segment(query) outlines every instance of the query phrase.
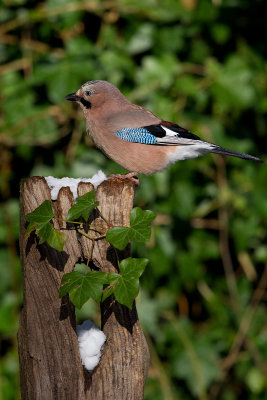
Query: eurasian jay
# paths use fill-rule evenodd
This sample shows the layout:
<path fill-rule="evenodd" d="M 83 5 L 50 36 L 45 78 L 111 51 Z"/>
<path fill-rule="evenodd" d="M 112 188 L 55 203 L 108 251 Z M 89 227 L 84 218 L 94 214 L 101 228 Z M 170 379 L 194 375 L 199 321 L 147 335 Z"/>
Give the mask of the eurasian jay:
<path fill-rule="evenodd" d="M 259 158 L 232 150 L 226 149 L 214 144 L 202 140 L 194 134 L 176 124 L 162 120 L 150 111 L 127 100 L 119 90 L 111 83 L 101 80 L 95 80 L 84 83 L 79 90 L 66 96 L 65 99 L 79 103 L 86 119 L 86 128 L 95 143 L 106 155 L 124 168 L 132 172 L 123 177 L 132 177 L 136 174 L 150 174 L 161 170 L 176 161 L 193 158 L 209 153 L 215 153 L 260 162 L 264 162 Z"/>

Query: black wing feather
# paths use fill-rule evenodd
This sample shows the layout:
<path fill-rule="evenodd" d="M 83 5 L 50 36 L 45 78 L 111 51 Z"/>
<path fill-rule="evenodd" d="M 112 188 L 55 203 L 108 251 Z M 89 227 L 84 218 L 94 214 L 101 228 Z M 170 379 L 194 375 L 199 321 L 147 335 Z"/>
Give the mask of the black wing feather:
<path fill-rule="evenodd" d="M 166 132 L 162 127 L 160 124 L 156 124 L 158 125 L 154 125 L 144 126 L 144 129 L 147 129 L 150 133 L 156 137 L 161 138 L 166 136 Z"/>
<path fill-rule="evenodd" d="M 167 123 L 164 121 L 160 124 L 145 126 L 143 127 L 146 129 L 152 134 L 157 137 L 162 138 L 166 136 L 166 132 L 162 126 L 167 126 L 165 127 L 169 129 L 178 134 L 177 135 L 177 136 L 182 138 L 194 140 L 201 140 L 198 136 L 192 133 L 186 129 L 176 124 Z"/>
<path fill-rule="evenodd" d="M 192 133 L 186 129 L 176 124 L 170 124 L 168 127 L 166 123 L 166 128 L 167 128 L 177 133 L 181 138 L 185 138 L 193 140 L 202 140 L 201 138 L 196 135 Z"/>

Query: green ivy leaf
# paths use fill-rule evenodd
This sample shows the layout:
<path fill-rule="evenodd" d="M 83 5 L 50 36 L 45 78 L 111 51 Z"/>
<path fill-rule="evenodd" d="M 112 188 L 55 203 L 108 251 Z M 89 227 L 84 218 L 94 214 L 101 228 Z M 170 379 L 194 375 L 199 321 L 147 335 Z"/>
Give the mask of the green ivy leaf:
<path fill-rule="evenodd" d="M 106 236 L 106 240 L 109 242 L 119 250 L 123 250 L 131 239 L 131 228 L 127 227 L 115 227 L 108 230 Z"/>
<path fill-rule="evenodd" d="M 54 216 L 51 203 L 49 200 L 46 200 L 38 207 L 31 213 L 27 214 L 25 218 L 29 223 L 28 228 L 27 226 L 25 237 L 27 238 L 33 230 L 35 230 L 40 239 L 40 244 L 46 242 L 53 248 L 59 251 L 62 251 L 65 243 L 67 239 L 65 235 L 61 232 L 55 230 L 51 222 L 51 221 Z"/>
<path fill-rule="evenodd" d="M 102 294 L 103 288 L 103 284 L 108 283 L 107 274 L 103 272 L 99 271 L 89 271 L 85 274 L 79 271 L 74 271 L 64 275 L 62 279 L 62 285 L 63 285 L 60 289 L 59 298 L 69 293 L 70 300 L 75 306 L 80 309 L 85 302 L 90 298 L 91 298 L 97 302 L 100 302 Z"/>
<path fill-rule="evenodd" d="M 64 245 L 66 243 L 67 239 L 66 235 L 59 231 L 54 229 L 52 225 L 50 223 L 51 229 L 50 234 L 46 241 L 48 244 L 50 246 L 58 251 L 63 251 Z"/>
<path fill-rule="evenodd" d="M 130 227 L 115 227 L 108 230 L 106 236 L 106 240 L 114 246 L 120 250 L 122 250 L 125 248 L 129 241 L 144 242 L 149 241 L 151 233 L 151 227 L 148 225 L 155 219 L 155 214 L 151 211 L 147 210 L 143 210 L 139 207 L 135 207 L 131 212 L 130 217 Z"/>
<path fill-rule="evenodd" d="M 49 200 L 45 200 L 44 202 L 31 213 L 27 214 L 25 218 L 28 223 L 29 221 L 29 224 L 26 231 L 26 237 L 28 237 L 32 231 L 36 229 L 38 227 L 39 229 L 50 222 L 54 215 L 52 208 L 51 202 Z"/>
<path fill-rule="evenodd" d="M 46 241 L 48 245 L 55 249 L 59 251 L 62 251 L 64 247 L 65 241 L 66 243 L 67 238 L 62 232 L 55 230 L 52 224 L 50 223 L 45 224 L 47 225 L 43 225 L 40 229 L 36 229 L 37 233 L 40 238 L 40 244 L 44 243 Z"/>
<path fill-rule="evenodd" d="M 103 292 L 102 298 L 102 302 L 103 301 L 107 298 L 112 294 L 114 293 L 114 290 L 115 286 L 118 282 L 118 278 L 120 275 L 116 273 L 108 273 L 107 276 L 107 280 L 109 285 L 107 286 Z"/>
<path fill-rule="evenodd" d="M 75 220 L 81 217 L 86 221 L 87 221 L 92 210 L 99 205 L 99 201 L 95 201 L 95 193 L 93 190 L 89 192 L 82 196 L 77 199 L 77 203 L 72 206 L 68 211 L 67 220 Z"/>
<path fill-rule="evenodd" d="M 137 259 L 129 257 L 121 262 L 119 267 L 120 271 L 120 274 L 113 273 L 108 275 L 113 275 L 109 278 L 112 287 L 113 283 L 113 290 L 112 288 L 107 291 L 108 294 L 105 293 L 103 297 L 104 298 L 108 297 L 112 292 L 119 303 L 124 305 L 131 309 L 132 309 L 133 302 L 138 294 L 139 290 L 139 279 L 148 263 L 149 259 Z"/>
<path fill-rule="evenodd" d="M 49 222 L 48 223 L 40 226 L 37 226 L 36 229 L 37 232 L 39 237 L 40 237 L 40 244 L 44 243 L 44 242 L 49 240 L 49 239 L 52 235 L 52 233 L 54 230 L 52 225 L 49 220 Z"/>

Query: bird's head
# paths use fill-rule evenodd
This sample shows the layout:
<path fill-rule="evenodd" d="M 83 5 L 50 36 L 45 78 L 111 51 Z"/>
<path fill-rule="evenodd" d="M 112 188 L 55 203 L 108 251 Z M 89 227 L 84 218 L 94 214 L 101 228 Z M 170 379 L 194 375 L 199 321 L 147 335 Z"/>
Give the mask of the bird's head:
<path fill-rule="evenodd" d="M 94 81 L 89 81 L 82 85 L 76 92 L 69 94 L 65 97 L 66 100 L 78 102 L 81 107 L 83 111 L 86 115 L 92 110 L 100 109 L 100 108 L 104 107 L 109 110 L 115 106 L 121 106 L 125 103 L 129 103 L 128 101 L 116 87 L 112 84 L 106 81 L 100 80 L 96 80 Z"/>

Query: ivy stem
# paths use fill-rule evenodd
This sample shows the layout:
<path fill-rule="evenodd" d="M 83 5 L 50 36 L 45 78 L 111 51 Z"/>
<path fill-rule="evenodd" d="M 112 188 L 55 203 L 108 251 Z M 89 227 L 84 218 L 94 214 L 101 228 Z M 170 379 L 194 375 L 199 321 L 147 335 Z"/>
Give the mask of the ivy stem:
<path fill-rule="evenodd" d="M 64 222 L 68 223 L 66 222 L 80 225 L 82 224 L 82 222 L 67 220 L 57 217 L 53 217 L 59 221 Z"/>
<path fill-rule="evenodd" d="M 118 281 L 118 279 L 116 280 L 111 284 L 104 289 L 103 292 L 104 293 L 111 289 L 112 289 L 117 285 Z"/>
<path fill-rule="evenodd" d="M 106 236 L 105 234 L 98 237 L 92 237 L 85 232 L 85 231 L 81 229 L 77 229 L 78 232 L 82 235 L 93 241 L 105 238 Z"/>
<path fill-rule="evenodd" d="M 119 271 L 120 269 L 120 262 L 117 250 L 114 246 L 114 248 L 115 252 L 118 266 Z"/>
<path fill-rule="evenodd" d="M 86 225 L 82 222 L 79 222 L 75 221 L 62 219 L 57 217 L 54 218 L 62 222 L 71 223 L 79 225 Z M 103 233 L 100 229 L 95 226 L 88 224 L 87 225 L 90 229 L 94 230 L 99 233 L 101 234 Z"/>
<path fill-rule="evenodd" d="M 96 240 L 92 239 L 92 245 L 91 245 L 87 260 L 86 267 L 84 273 L 85 276 L 86 274 L 88 269 L 89 263 L 92 257 L 93 249 L 94 247 L 95 241 Z"/>
<path fill-rule="evenodd" d="M 96 207 L 97 210 L 102 219 L 104 220 L 109 227 L 113 227 L 113 224 L 112 224 L 104 217 L 99 208 L 100 207 Z"/>

